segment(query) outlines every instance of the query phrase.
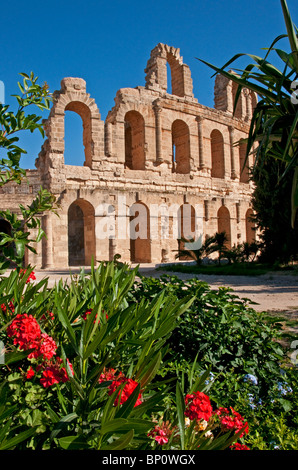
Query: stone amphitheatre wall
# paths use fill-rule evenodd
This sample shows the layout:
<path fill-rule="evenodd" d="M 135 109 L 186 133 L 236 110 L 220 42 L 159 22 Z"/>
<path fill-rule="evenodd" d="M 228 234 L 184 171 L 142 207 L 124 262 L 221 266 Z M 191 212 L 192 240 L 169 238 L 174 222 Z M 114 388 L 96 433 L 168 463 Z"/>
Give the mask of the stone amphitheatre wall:
<path fill-rule="evenodd" d="M 200 243 L 215 232 L 225 230 L 228 235 L 228 246 L 253 239 L 254 233 L 250 218 L 252 185 L 249 180 L 248 167 L 252 161 L 243 169 L 245 145 L 235 146 L 235 142 L 247 137 L 251 117 L 257 97 L 248 90 L 242 90 L 235 115 L 233 111 L 236 90 L 233 83 L 220 76 L 216 78 L 214 92 L 214 109 L 201 105 L 194 96 L 191 74 L 178 49 L 159 43 L 152 51 L 145 70 L 145 86 L 120 89 L 116 95 L 114 105 L 103 122 L 96 103 L 87 92 L 85 80 L 78 78 L 63 78 L 60 90 L 54 93 L 54 103 L 44 124 L 46 139 L 36 161 L 36 170 L 27 170 L 28 182 L 18 186 L 11 184 L 1 188 L 1 206 L 18 211 L 19 200 L 28 205 L 41 185 L 55 194 L 60 206 L 59 217 L 51 214 L 42 215 L 42 223 L 47 235 L 35 256 L 31 251 L 26 256 L 26 261 L 39 268 L 58 269 L 81 265 L 89 266 L 93 256 L 96 261 L 112 259 L 119 252 L 123 261 L 160 263 L 174 260 L 182 236 L 195 238 Z M 66 165 L 64 159 L 64 123 L 67 110 L 76 113 L 82 118 L 83 140 L 85 157 L 84 166 Z M 168 65 L 171 72 L 171 84 L 168 83 Z"/>

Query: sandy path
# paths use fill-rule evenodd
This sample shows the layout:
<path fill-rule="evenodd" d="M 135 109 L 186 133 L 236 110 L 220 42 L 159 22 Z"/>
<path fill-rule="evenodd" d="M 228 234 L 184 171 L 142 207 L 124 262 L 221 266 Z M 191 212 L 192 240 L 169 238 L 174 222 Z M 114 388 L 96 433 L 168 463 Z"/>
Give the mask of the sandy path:
<path fill-rule="evenodd" d="M 298 318 L 298 276 L 292 275 L 287 272 L 281 273 L 267 273 L 266 275 L 254 276 L 226 276 L 204 275 L 197 275 L 181 273 L 171 273 L 163 271 L 157 271 L 155 265 L 145 265 L 140 268 L 140 273 L 146 276 L 159 277 L 163 274 L 175 275 L 182 279 L 186 280 L 195 277 L 208 283 L 214 290 L 220 286 L 230 287 L 240 298 L 247 298 L 256 303 L 253 308 L 258 311 L 291 311 Z M 61 279 L 65 280 L 69 278 L 69 271 L 36 271 L 36 276 L 38 280 L 49 276 L 49 286 L 54 285 L 55 281 Z"/>

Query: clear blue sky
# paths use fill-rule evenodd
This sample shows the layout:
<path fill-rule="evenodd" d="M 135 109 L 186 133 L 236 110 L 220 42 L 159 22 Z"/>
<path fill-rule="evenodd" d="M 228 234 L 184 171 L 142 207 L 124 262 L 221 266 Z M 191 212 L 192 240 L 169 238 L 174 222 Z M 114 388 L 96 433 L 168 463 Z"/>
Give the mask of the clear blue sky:
<path fill-rule="evenodd" d="M 194 0 L 120 1 L 68 0 L 47 2 L 14 0 L 6 3 L 1 12 L 1 61 L 0 78 L 5 84 L 5 104 L 14 104 L 10 95 L 17 92 L 18 73 L 34 71 L 42 82 L 47 81 L 51 91 L 59 89 L 61 78 L 70 76 L 84 78 L 87 83 L 87 92 L 95 99 L 103 120 L 114 104 L 114 98 L 118 89 L 124 87 L 134 87 L 145 84 L 145 68 L 152 49 L 160 42 L 179 48 L 185 62 L 191 69 L 195 96 L 201 104 L 213 107 L 213 86 L 212 71 L 195 58 L 199 57 L 220 67 L 235 54 L 240 52 L 263 55 L 261 48 L 269 46 L 275 37 L 285 32 L 280 0 L 252 0 L 248 2 L 233 0 L 222 1 Z M 23 167 L 32 169 L 42 143 L 42 136 L 29 134 L 23 137 L 20 142 L 29 153 L 22 161 Z M 67 132 L 73 131 L 73 138 L 67 137 L 68 151 L 75 153 L 76 148 L 80 151 L 76 138 L 79 131 L 78 123 L 74 120 L 67 124 Z M 287 1 L 294 22 L 298 24 L 298 0 Z M 286 47 L 286 42 L 279 45 Z"/>

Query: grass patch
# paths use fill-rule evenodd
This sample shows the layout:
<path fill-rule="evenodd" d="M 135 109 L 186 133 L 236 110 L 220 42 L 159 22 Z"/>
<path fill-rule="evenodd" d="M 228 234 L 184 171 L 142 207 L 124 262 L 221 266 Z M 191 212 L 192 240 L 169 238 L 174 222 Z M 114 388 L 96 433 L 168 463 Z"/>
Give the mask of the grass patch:
<path fill-rule="evenodd" d="M 265 274 L 269 272 L 276 271 L 291 271 L 291 273 L 296 274 L 298 273 L 297 266 L 276 266 L 260 264 L 261 263 L 246 262 L 248 263 L 239 263 L 223 265 L 202 265 L 200 266 L 192 264 L 191 263 L 187 264 L 178 263 L 172 264 L 158 268 L 160 270 L 171 272 L 177 272 L 195 274 L 220 275 L 250 276 L 256 276 Z"/>

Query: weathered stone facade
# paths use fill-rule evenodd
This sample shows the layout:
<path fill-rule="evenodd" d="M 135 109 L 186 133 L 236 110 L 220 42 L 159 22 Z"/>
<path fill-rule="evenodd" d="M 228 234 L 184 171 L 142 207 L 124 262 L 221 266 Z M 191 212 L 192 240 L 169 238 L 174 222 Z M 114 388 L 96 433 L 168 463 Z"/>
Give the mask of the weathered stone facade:
<path fill-rule="evenodd" d="M 18 203 L 29 204 L 41 185 L 55 194 L 60 205 L 60 217 L 50 214 L 42 215 L 42 223 L 47 235 L 35 256 L 29 251 L 26 261 L 40 268 L 65 268 L 76 265 L 90 265 L 92 255 L 96 261 L 110 259 L 118 252 L 123 261 L 160 263 L 174 260 L 180 235 L 188 236 L 183 227 L 183 211 L 187 214 L 195 237 L 201 241 L 218 231 L 226 230 L 230 246 L 253 238 L 253 233 L 250 220 L 251 211 L 250 203 L 252 189 L 247 170 L 241 171 L 245 150 L 244 145 L 234 146 L 235 142 L 247 136 L 256 96 L 246 89 L 242 91 L 236 112 L 233 117 L 233 106 L 236 90 L 234 84 L 221 76 L 216 77 L 214 99 L 215 109 L 201 105 L 194 96 L 191 74 L 178 49 L 159 43 L 152 51 L 145 70 L 145 86 L 119 89 L 115 98 L 115 105 L 104 122 L 94 101 L 86 91 L 86 82 L 80 78 L 64 78 L 61 83 L 61 90 L 54 93 L 55 100 L 48 118 L 44 123 L 47 138 L 36 160 L 36 170 L 27 170 L 29 184 L 3 186 L 1 195 L 2 207 L 17 210 Z M 84 167 L 66 165 L 64 161 L 64 120 L 66 111 L 73 111 L 82 117 L 85 157 Z M 132 225 L 138 225 L 139 232 L 143 231 L 143 236 L 133 241 L 129 231 Z M 171 93 L 168 93 L 167 63 L 171 71 Z M 171 211 L 167 220 L 162 214 L 162 208 Z M 173 234 L 173 227 L 178 228 L 178 233 Z"/>

